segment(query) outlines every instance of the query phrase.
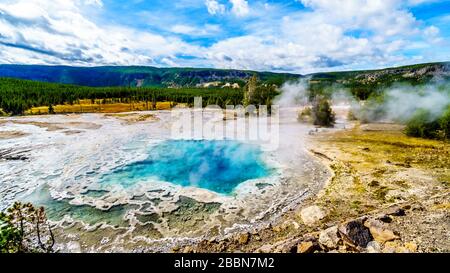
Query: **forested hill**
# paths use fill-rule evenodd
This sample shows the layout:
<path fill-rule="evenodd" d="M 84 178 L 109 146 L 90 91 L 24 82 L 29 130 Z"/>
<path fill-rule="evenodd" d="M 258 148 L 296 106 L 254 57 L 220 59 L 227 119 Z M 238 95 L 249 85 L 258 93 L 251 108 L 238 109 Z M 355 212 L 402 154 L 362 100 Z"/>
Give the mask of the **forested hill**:
<path fill-rule="evenodd" d="M 92 67 L 55 66 L 35 65 L 24 65 L 0 64 L 0 78 L 5 77 L 39 81 L 66 84 L 71 84 L 83 86 L 100 87 L 120 86 L 127 87 L 229 87 L 233 85 L 243 87 L 248 79 L 256 73 L 261 83 L 270 85 L 274 84 L 280 87 L 284 82 L 298 79 L 304 76 L 298 74 L 263 72 L 243 70 L 210 69 L 206 68 L 162 68 L 138 66 L 114 66 Z M 364 93 L 379 87 L 397 82 L 406 82 L 414 84 L 424 83 L 433 78 L 450 78 L 450 62 L 445 62 L 413 65 L 375 70 L 336 72 L 316 73 L 309 75 L 311 83 L 322 87 L 338 84 L 351 88 L 358 88 Z"/>
<path fill-rule="evenodd" d="M 227 84 L 231 85 L 237 83 L 241 88 L 250 76 L 256 73 L 261 82 L 281 86 L 285 81 L 298 79 L 302 75 L 283 73 L 258 72 L 243 70 L 210 69 L 204 68 L 163 68 L 136 66 L 113 66 L 91 67 L 54 66 L 32 65 L 11 65 L 5 64 L 0 66 L 0 77 L 5 77 L 56 83 L 67 84 L 73 84 L 82 86 L 101 87 L 115 86 L 138 87 L 218 87 Z"/>
<path fill-rule="evenodd" d="M 339 86 L 349 89 L 354 95 L 360 99 L 367 99 L 374 90 L 381 90 L 395 84 L 404 84 L 417 85 L 426 84 L 432 81 L 450 81 L 450 62 L 440 62 L 438 63 L 429 63 L 419 64 L 375 70 L 350 71 L 340 72 L 317 73 L 308 75 L 309 79 L 310 89 L 317 90 L 331 89 L 328 87 Z"/>

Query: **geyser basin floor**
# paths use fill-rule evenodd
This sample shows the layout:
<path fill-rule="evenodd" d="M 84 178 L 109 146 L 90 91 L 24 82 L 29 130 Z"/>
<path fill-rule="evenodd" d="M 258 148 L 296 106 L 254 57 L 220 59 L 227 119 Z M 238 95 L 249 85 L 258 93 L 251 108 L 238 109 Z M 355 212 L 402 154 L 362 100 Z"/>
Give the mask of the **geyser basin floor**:
<path fill-rule="evenodd" d="M 155 179 L 174 183 L 183 186 L 199 187 L 223 194 L 230 194 L 237 185 L 247 180 L 261 178 L 268 175 L 269 171 L 262 159 L 262 153 L 258 146 L 230 140 L 225 141 L 213 140 L 167 140 L 150 147 L 148 158 L 115 169 L 101 178 L 101 183 L 113 183 L 127 187 L 142 182 L 150 182 Z"/>
<path fill-rule="evenodd" d="M 176 153 L 173 143 L 167 147 L 158 145 L 171 143 L 172 114 L 168 111 L 153 111 L 130 114 L 136 116 L 150 114 L 155 115 L 155 119 L 131 123 L 125 122 L 119 117 L 97 114 L 14 117 L 0 118 L 0 131 L 23 131 L 23 137 L 0 139 L 0 150 L 5 149 L 23 153 L 27 160 L 0 161 L 0 209 L 4 209 L 17 200 L 28 201 L 46 207 L 48 215 L 55 224 L 56 248 L 62 252 L 83 251 L 103 252 L 108 251 L 170 251 L 172 246 L 184 240 L 196 240 L 213 236 L 226 236 L 241 229 L 252 229 L 274 221 L 291 208 L 295 207 L 310 194 L 317 193 L 330 174 L 325 167 L 311 157 L 305 148 L 305 140 L 311 127 L 296 122 L 297 111 L 282 113 L 280 119 L 280 145 L 278 150 L 261 153 L 255 146 L 234 142 L 229 143 L 213 142 L 208 145 L 197 143 L 179 143 L 185 152 L 201 144 L 202 148 L 194 158 L 204 155 L 208 158 L 217 151 L 223 154 L 231 154 L 232 161 L 225 164 L 228 169 L 241 168 L 232 179 L 218 175 L 223 163 L 204 160 L 211 164 L 201 172 L 211 183 L 214 174 L 223 181 L 228 182 L 227 188 L 211 190 L 211 186 L 185 187 L 171 178 L 181 166 L 173 167 L 160 161 L 151 168 L 158 170 L 163 165 L 169 169 L 168 173 L 153 173 L 153 179 L 144 172 L 138 176 L 135 171 L 126 173 L 135 175 L 134 182 L 126 186 L 114 182 L 114 171 L 132 169 L 133 163 L 146 161 L 153 152 Z M 219 121 L 232 128 L 236 120 Z M 250 160 L 252 165 L 253 173 L 244 167 Z M 197 166 L 203 163 L 195 161 L 184 165 Z M 191 177 L 181 172 L 175 177 Z M 205 123 L 212 119 L 215 115 L 206 116 Z M 234 158 L 243 152 L 244 158 Z M 258 162 L 261 156 L 265 164 Z M 196 181 L 195 175 L 189 181 Z M 231 190 L 232 194 L 222 194 Z M 269 174 L 266 165 L 270 167 Z"/>

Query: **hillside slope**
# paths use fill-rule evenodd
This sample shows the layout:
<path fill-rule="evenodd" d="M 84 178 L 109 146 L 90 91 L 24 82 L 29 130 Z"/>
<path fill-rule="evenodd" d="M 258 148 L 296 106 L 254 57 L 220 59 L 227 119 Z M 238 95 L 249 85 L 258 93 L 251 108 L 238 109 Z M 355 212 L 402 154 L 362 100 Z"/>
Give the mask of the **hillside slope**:
<path fill-rule="evenodd" d="M 429 63 L 390 68 L 375 70 L 317 73 L 309 75 L 310 79 L 309 83 L 312 90 L 324 90 L 330 87 L 340 86 L 347 89 L 351 90 L 352 94 L 361 99 L 367 99 L 370 94 L 376 90 L 381 90 L 395 84 L 405 84 L 416 85 L 425 84 L 431 81 L 450 81 L 450 62 L 441 62 L 439 63 Z"/>
<path fill-rule="evenodd" d="M 97 87 L 116 86 L 133 86 L 178 87 L 194 87 L 203 83 L 220 82 L 239 83 L 241 87 L 246 80 L 255 73 L 264 83 L 280 85 L 285 81 L 298 79 L 301 75 L 282 73 L 260 72 L 237 70 L 212 69 L 194 68 L 164 68 L 133 66 L 127 67 L 114 67 L 110 66 L 100 67 L 81 67 L 59 66 L 25 65 L 0 65 L 0 77 L 6 77 L 58 83 Z"/>

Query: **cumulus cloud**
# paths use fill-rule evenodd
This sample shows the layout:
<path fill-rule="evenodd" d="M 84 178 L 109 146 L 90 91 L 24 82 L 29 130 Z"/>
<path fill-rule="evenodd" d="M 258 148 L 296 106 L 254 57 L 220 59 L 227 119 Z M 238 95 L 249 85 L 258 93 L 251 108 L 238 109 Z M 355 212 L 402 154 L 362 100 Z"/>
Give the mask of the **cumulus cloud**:
<path fill-rule="evenodd" d="M 213 15 L 224 14 L 224 21 L 232 21 L 232 26 L 238 30 L 224 35 L 227 26 L 193 20 L 170 24 L 163 30 L 165 34 L 114 25 L 101 25 L 87 15 L 87 10 L 105 8 L 102 0 L 57 0 L 53 1 L 31 0 L 5 0 L 0 2 L 0 63 L 35 63 L 97 65 L 111 64 L 130 65 L 206 66 L 211 67 L 260 70 L 285 71 L 307 73 L 318 71 L 376 67 L 402 63 L 412 59 L 421 59 L 421 55 L 405 58 L 405 50 L 415 51 L 431 48 L 443 40 L 438 25 L 426 25 L 414 17 L 407 7 L 429 0 L 400 1 L 396 0 L 297 0 L 298 9 L 284 13 L 277 3 L 251 2 L 243 0 L 199 0 L 200 5 L 205 4 L 208 12 Z M 204 37 L 209 38 L 207 46 L 200 46 L 194 42 L 184 41 L 187 35 L 197 41 Z M 303 4 L 307 9 L 300 9 Z"/>
<path fill-rule="evenodd" d="M 231 9 L 230 12 L 235 15 L 239 17 L 242 17 L 248 15 L 250 10 L 249 7 L 248 1 L 244 0 L 229 0 L 229 4 L 231 5 Z M 216 0 L 205 0 L 205 4 L 209 13 L 213 15 L 218 14 L 223 14 L 225 13 L 227 9 L 225 5 Z"/>
<path fill-rule="evenodd" d="M 247 1 L 245 0 L 230 0 L 230 1 L 232 5 L 232 11 L 235 15 L 240 16 L 244 16 L 248 14 L 249 12 L 249 6 Z"/>
<path fill-rule="evenodd" d="M 42 62 L 89 65 L 96 64 L 110 64 L 131 65 L 136 64 L 157 65 L 166 58 L 174 59 L 177 54 L 187 54 L 201 55 L 201 51 L 198 47 L 190 45 L 175 37 L 166 37 L 156 34 L 118 26 L 106 26 L 100 27 L 83 15 L 83 5 L 101 5 L 102 1 L 72 1 L 60 0 L 50 1 L 28 0 L 20 0 L 5 4 L 0 3 L 0 40 L 1 62 L 38 63 Z"/>
<path fill-rule="evenodd" d="M 438 43 L 442 41 L 442 39 L 440 36 L 440 29 L 433 25 L 426 28 L 425 27 L 424 34 L 428 39 L 430 41 L 433 43 Z"/>
<path fill-rule="evenodd" d="M 216 66 L 235 68 L 266 70 L 288 70 L 306 73 L 322 70 L 333 70 L 334 68 L 383 66 L 406 61 L 401 51 L 413 46 L 411 41 L 423 39 L 426 34 L 439 36 L 437 30 L 433 28 L 427 30 L 422 28 L 419 21 L 406 9 L 403 1 L 395 0 L 300 0 L 298 1 L 310 10 L 287 15 L 280 19 L 257 25 L 249 34 L 220 41 L 212 46 L 208 56 Z"/>
<path fill-rule="evenodd" d="M 214 15 L 217 14 L 221 14 L 225 12 L 225 5 L 221 4 L 216 0 L 205 0 L 205 4 L 209 13 Z"/>

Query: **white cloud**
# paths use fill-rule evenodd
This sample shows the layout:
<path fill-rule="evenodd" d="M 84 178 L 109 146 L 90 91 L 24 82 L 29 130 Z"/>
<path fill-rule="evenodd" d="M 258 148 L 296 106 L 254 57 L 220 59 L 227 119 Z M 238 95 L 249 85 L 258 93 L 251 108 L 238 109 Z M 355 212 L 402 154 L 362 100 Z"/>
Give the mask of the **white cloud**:
<path fill-rule="evenodd" d="M 231 11 L 237 16 L 244 16 L 248 14 L 249 14 L 249 6 L 247 1 L 245 0 L 230 0 L 230 1 L 232 5 L 232 9 Z"/>
<path fill-rule="evenodd" d="M 85 2 L 84 0 L 85 4 L 90 5 L 95 5 L 99 7 L 103 7 L 103 3 L 102 0 L 85 0 Z"/>
<path fill-rule="evenodd" d="M 441 0 L 407 0 L 407 4 L 410 6 L 416 6 L 428 3 L 438 2 Z"/>
<path fill-rule="evenodd" d="M 31 0 L 14 0 L 0 3 L 0 63 L 39 63 L 85 65 L 128 65 L 209 66 L 224 68 L 289 71 L 304 73 L 326 70 L 369 68 L 403 63 L 409 60 L 421 60 L 420 51 L 433 49 L 435 45 L 443 45 L 438 25 L 426 26 L 409 12 L 404 0 L 297 0 L 310 9 L 283 13 L 274 3 L 269 6 L 255 4 L 250 12 L 248 1 L 228 0 L 228 12 L 236 14 L 225 19 L 242 23 L 238 31 L 246 34 L 220 40 L 209 46 L 199 46 L 183 41 L 181 37 L 222 37 L 222 26 L 214 24 L 197 24 L 193 21 L 169 25 L 166 30 L 173 34 L 164 36 L 152 32 L 111 25 L 99 25 L 85 15 L 87 5 L 102 6 L 102 1 L 86 0 L 57 0 L 53 1 Z M 225 1 L 210 0 L 205 2 L 210 14 L 226 13 Z M 420 52 L 408 58 L 403 55 L 405 50 Z M 448 50 L 441 53 L 436 51 L 432 57 L 436 59 L 443 54 L 448 54 Z M 181 58 L 177 56 L 190 56 L 194 58 Z"/>
<path fill-rule="evenodd" d="M 242 17 L 248 15 L 250 10 L 249 7 L 248 1 L 244 0 L 228 0 L 231 5 L 231 13 L 239 17 Z M 218 14 L 223 14 L 225 13 L 227 9 L 225 5 L 216 0 L 205 0 L 205 4 L 209 13 L 213 15 Z"/>
<path fill-rule="evenodd" d="M 431 35 L 440 36 L 437 30 L 433 28 L 426 30 L 421 29 L 421 24 L 405 7 L 403 1 L 391 0 L 298 0 L 305 6 L 313 10 L 289 14 L 283 18 L 256 24 L 246 36 L 232 38 L 221 41 L 211 47 L 208 54 L 215 66 L 222 67 L 265 70 L 289 70 L 305 73 L 321 70 L 345 69 L 357 67 L 361 68 L 382 66 L 401 63 L 407 60 L 402 54 L 402 50 L 408 47 L 413 41 L 420 40 L 426 44 L 433 42 L 424 40 L 423 31 Z"/>
<path fill-rule="evenodd" d="M 186 25 L 174 25 L 170 30 L 175 33 L 182 34 L 192 35 L 198 31 L 198 29 L 194 27 Z"/>
<path fill-rule="evenodd" d="M 209 13 L 213 15 L 217 14 L 221 14 L 225 12 L 225 5 L 221 4 L 216 0 L 205 0 L 205 4 Z"/>
<path fill-rule="evenodd" d="M 82 7 L 87 1 L 77 1 L 57 0 L 51 1 L 29 0 L 20 0 L 7 4 L 0 4 L 0 38 L 1 62 L 22 63 L 27 59 L 29 64 L 45 61 L 49 63 L 79 64 L 86 65 L 112 64 L 129 65 L 137 64 L 148 65 L 159 65 L 159 61 L 169 57 L 175 59 L 177 54 L 190 55 L 188 54 L 201 55 L 201 51 L 198 47 L 190 45 L 175 37 L 165 37 L 153 33 L 140 31 L 129 28 L 117 26 L 106 26 L 100 27 L 83 15 Z M 99 4 L 100 0 L 94 3 Z"/>
<path fill-rule="evenodd" d="M 180 24 L 178 24 L 171 27 L 170 31 L 174 33 L 179 34 L 194 36 L 210 36 L 216 34 L 221 31 L 220 26 L 218 25 L 207 24 L 200 27 L 188 25 Z"/>
<path fill-rule="evenodd" d="M 424 31 L 424 34 L 429 37 L 434 37 L 438 36 L 440 31 L 437 27 L 433 26 L 429 26 L 431 27 L 427 27 Z"/>
<path fill-rule="evenodd" d="M 426 38 L 432 43 L 436 44 L 441 42 L 442 41 L 443 41 L 442 37 L 440 37 L 440 29 L 437 27 L 432 25 L 428 27 L 423 31 Z"/>
<path fill-rule="evenodd" d="M 352 29 L 367 29 L 375 32 L 380 35 L 389 36 L 400 34 L 407 34 L 416 31 L 416 21 L 414 17 L 410 12 L 403 8 L 403 1 L 397 0 L 299 0 L 304 5 L 314 9 L 316 17 L 321 17 L 320 20 L 343 26 Z"/>

